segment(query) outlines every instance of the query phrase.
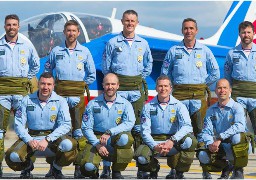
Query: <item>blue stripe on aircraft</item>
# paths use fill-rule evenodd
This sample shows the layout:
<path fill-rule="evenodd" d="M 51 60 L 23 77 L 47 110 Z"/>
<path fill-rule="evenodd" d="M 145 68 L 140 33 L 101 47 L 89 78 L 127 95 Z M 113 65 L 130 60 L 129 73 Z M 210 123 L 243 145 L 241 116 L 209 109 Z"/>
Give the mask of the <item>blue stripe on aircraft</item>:
<path fill-rule="evenodd" d="M 239 2 L 240 1 L 234 1 L 231 6 L 228 12 L 225 17 L 223 23 L 226 19 L 230 14 Z"/>
<path fill-rule="evenodd" d="M 219 45 L 233 47 L 237 44 L 236 43 L 238 35 L 238 26 L 244 19 L 247 13 L 249 7 L 251 3 L 250 1 L 246 1 L 244 2 L 243 2 L 239 9 L 237 11 L 234 15 L 230 21 L 227 26 L 222 33 L 219 39 L 218 44 Z"/>

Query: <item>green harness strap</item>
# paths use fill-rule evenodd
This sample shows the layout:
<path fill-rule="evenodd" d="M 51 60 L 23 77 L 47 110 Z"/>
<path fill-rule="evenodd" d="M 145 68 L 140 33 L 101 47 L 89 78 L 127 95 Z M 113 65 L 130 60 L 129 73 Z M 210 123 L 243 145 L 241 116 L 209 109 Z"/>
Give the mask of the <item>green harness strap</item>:
<path fill-rule="evenodd" d="M 148 97 L 148 87 L 145 79 L 143 79 L 141 75 L 135 76 L 128 76 L 116 74 L 117 75 L 119 79 L 120 85 L 118 90 L 121 91 L 126 91 L 139 90 L 142 96 L 143 92 L 145 94 L 145 98 L 147 101 Z"/>
<path fill-rule="evenodd" d="M 57 79 L 55 84 L 55 92 L 59 95 L 66 97 L 73 96 L 82 96 L 84 94 L 84 90 L 86 90 L 88 102 L 90 101 L 90 93 L 88 85 L 83 81 L 75 81 L 63 80 L 59 80 Z"/>
<path fill-rule="evenodd" d="M 27 95 L 27 94 L 32 92 L 32 85 L 30 81 L 26 78 L 8 77 L 0 77 L 0 95 Z"/>
<path fill-rule="evenodd" d="M 237 97 L 243 97 L 254 98 L 255 100 L 256 96 L 256 83 L 254 82 L 245 81 L 241 81 L 233 79 L 232 92 L 232 98 L 236 100 Z"/>
<path fill-rule="evenodd" d="M 207 101 L 210 102 L 211 96 L 210 91 L 207 85 L 205 84 L 178 84 L 173 86 L 173 96 L 179 100 L 196 99 L 205 99 L 205 96 L 207 92 L 208 98 L 207 96 Z"/>

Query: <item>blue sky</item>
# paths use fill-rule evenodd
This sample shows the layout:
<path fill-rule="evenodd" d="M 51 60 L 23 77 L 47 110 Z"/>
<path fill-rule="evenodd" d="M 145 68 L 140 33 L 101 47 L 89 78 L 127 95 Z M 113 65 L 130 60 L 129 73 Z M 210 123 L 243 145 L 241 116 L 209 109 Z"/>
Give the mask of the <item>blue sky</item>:
<path fill-rule="evenodd" d="M 181 23 L 184 18 L 191 17 L 197 20 L 199 28 L 198 38 L 203 37 L 205 38 L 213 35 L 221 25 L 232 2 L 230 1 L 93 1 L 28 1 L 0 1 L 0 34 L 4 33 L 4 17 L 8 14 L 16 13 L 22 20 L 40 14 L 44 13 L 64 11 L 79 12 L 102 15 L 105 16 L 111 16 L 112 10 L 113 8 L 117 8 L 116 18 L 120 19 L 124 11 L 128 9 L 135 9 L 139 14 L 139 20 L 141 25 L 147 26 L 177 34 L 181 34 Z"/>

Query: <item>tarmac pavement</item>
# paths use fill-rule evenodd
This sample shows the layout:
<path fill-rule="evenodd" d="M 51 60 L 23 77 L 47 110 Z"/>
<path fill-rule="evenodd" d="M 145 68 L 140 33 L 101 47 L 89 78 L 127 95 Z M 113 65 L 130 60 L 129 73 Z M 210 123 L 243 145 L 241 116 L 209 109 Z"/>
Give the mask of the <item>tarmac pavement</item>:
<path fill-rule="evenodd" d="M 34 163 L 35 168 L 32 172 L 34 179 L 44 179 L 44 175 L 48 172 L 49 168 L 49 164 L 46 163 L 45 158 L 37 158 L 35 164 Z M 249 162 L 246 168 L 244 168 L 244 174 L 246 179 L 256 179 L 256 155 L 252 153 L 249 157 Z M 202 179 L 202 170 L 199 164 L 199 162 L 195 157 L 194 160 L 189 172 L 185 173 L 184 174 L 186 179 Z M 125 179 L 136 179 L 137 168 L 136 167 L 135 161 L 132 161 L 128 166 L 126 170 L 122 173 Z M 20 172 L 16 172 L 9 168 L 4 161 L 3 164 L 3 178 L 6 179 L 19 179 Z M 166 160 L 166 158 L 159 158 L 159 163 L 160 161 L 161 168 L 158 174 L 158 178 L 160 179 L 164 179 L 167 174 L 169 173 L 170 169 L 167 165 Z M 16 134 L 12 131 L 8 131 L 6 134 L 5 145 L 5 150 L 11 146 L 16 140 L 17 138 Z M 71 165 L 67 167 L 64 167 L 62 171 L 65 176 L 69 179 L 73 179 L 74 178 L 73 173 L 74 175 L 74 167 L 75 166 Z M 213 179 L 217 179 L 220 175 L 220 173 L 214 173 L 216 172 L 212 173 L 212 177 Z M 100 174 L 102 169 L 102 168 L 102 164 L 100 167 Z"/>

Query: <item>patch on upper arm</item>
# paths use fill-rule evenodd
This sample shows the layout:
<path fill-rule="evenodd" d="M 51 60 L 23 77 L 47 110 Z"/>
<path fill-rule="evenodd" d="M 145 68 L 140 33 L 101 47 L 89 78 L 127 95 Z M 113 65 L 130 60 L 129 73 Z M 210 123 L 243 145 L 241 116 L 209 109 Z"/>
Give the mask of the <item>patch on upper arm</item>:
<path fill-rule="evenodd" d="M 16 112 L 15 115 L 17 118 L 21 118 L 22 116 L 22 111 L 20 107 Z M 1 117 L 0 117 L 1 119 L 3 118 Z M 1 116 L 1 115 L 0 114 L 0 116 Z"/>
<path fill-rule="evenodd" d="M 88 121 L 88 114 L 86 110 L 85 113 L 83 115 L 83 121 L 86 122 Z"/>
<path fill-rule="evenodd" d="M 146 121 L 146 116 L 143 114 L 142 113 L 141 120 L 141 124 L 145 123 Z"/>

